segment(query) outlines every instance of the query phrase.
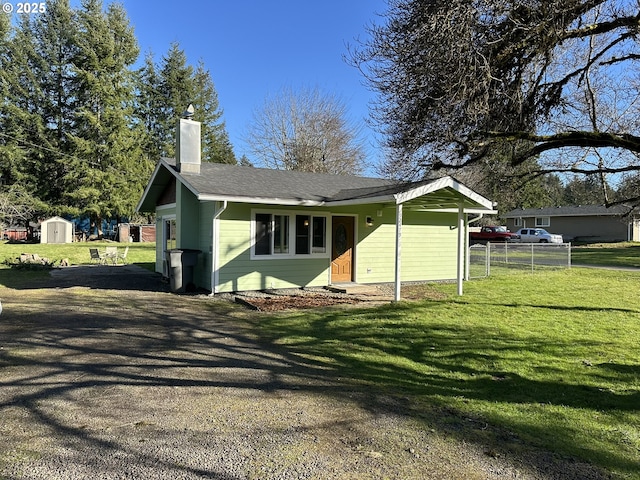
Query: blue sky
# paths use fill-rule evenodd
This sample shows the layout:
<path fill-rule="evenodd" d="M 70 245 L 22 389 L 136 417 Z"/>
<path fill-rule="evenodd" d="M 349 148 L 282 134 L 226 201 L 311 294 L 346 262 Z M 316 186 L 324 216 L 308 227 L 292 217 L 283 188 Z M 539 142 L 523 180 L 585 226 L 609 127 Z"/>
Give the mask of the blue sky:
<path fill-rule="evenodd" d="M 348 107 L 350 117 L 356 121 L 363 121 L 368 115 L 369 102 L 374 96 L 363 83 L 363 78 L 359 71 L 345 62 L 343 57 L 347 52 L 346 44 L 354 44 L 357 38 L 366 39 L 365 26 L 379 20 L 379 15 L 386 10 L 386 0 L 331 0 L 315 1 L 293 0 L 201 0 L 167 1 L 121 0 L 135 29 L 141 51 L 141 60 L 148 51 L 153 51 L 157 61 L 167 51 L 171 42 L 177 41 L 193 66 L 201 58 L 210 72 L 217 91 L 230 137 L 238 159 L 246 152 L 242 139 L 255 109 L 263 105 L 265 99 L 284 88 L 316 87 L 340 97 Z M 370 162 L 378 161 L 372 131 L 365 126 Z"/>

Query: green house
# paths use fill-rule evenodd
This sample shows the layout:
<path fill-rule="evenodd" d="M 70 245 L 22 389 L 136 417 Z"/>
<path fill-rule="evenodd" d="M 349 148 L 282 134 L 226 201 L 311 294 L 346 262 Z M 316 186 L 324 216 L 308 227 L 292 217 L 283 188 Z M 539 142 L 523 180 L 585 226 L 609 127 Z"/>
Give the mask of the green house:
<path fill-rule="evenodd" d="M 156 213 L 156 271 L 168 275 L 167 252 L 173 249 L 199 250 L 193 272 L 194 284 L 213 293 L 298 287 L 314 287 L 350 283 L 366 284 L 394 282 L 398 300 L 401 282 L 440 280 L 457 280 L 461 295 L 466 261 L 467 222 L 482 215 L 494 213 L 492 202 L 449 177 L 414 183 L 400 183 L 384 179 L 276 170 L 200 162 L 199 123 L 181 119 L 178 131 L 177 159 L 160 159 L 138 205 L 138 211 Z"/>

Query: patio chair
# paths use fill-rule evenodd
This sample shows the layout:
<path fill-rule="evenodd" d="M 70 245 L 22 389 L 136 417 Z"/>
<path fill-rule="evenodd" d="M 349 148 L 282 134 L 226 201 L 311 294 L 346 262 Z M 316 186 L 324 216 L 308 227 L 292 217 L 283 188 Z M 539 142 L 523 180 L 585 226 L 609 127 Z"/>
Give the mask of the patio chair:
<path fill-rule="evenodd" d="M 126 260 L 129 248 L 129 246 L 127 246 L 124 251 L 123 253 L 118 253 L 116 257 L 116 264 L 118 260 L 122 260 L 123 264 L 126 264 Z"/>
<path fill-rule="evenodd" d="M 101 254 L 97 248 L 90 248 L 90 260 L 92 264 L 94 261 L 99 264 L 104 264 L 106 260 L 106 258 Z"/>
<path fill-rule="evenodd" d="M 117 247 L 106 247 L 105 250 L 105 264 L 107 260 L 109 260 L 115 265 L 117 260 L 118 254 L 118 252 Z"/>

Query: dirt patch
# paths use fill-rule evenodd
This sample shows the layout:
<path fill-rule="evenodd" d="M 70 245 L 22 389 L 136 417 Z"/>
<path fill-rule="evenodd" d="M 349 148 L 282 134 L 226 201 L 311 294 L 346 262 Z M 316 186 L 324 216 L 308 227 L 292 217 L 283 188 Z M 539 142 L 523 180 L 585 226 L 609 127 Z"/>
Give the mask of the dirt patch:
<path fill-rule="evenodd" d="M 340 297 L 338 298 L 325 295 L 305 295 L 303 296 L 290 295 L 286 296 L 272 297 L 257 297 L 245 298 L 239 297 L 239 301 L 253 309 L 268 312 L 278 311 L 290 309 L 303 309 L 318 308 L 339 305 L 354 305 L 362 302 L 362 300 L 355 298 Z"/>

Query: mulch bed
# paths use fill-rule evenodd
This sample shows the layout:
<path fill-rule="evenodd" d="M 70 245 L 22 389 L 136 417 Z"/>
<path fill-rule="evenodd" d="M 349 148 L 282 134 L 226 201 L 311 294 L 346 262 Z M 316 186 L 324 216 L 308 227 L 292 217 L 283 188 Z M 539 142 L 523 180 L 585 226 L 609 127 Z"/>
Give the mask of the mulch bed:
<path fill-rule="evenodd" d="M 304 295 L 300 296 L 264 297 L 239 298 L 238 296 L 235 300 L 251 308 L 261 311 L 279 311 L 289 309 L 305 309 L 347 304 L 356 304 L 363 301 L 357 298 L 339 297 L 335 297 L 323 295 Z"/>

